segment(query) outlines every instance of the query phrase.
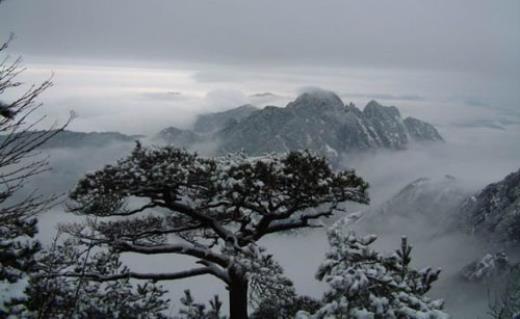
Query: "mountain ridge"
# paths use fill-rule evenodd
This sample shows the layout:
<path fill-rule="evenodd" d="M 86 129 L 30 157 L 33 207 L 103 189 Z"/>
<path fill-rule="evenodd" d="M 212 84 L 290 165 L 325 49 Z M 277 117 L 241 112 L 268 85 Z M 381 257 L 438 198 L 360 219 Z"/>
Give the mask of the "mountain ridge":
<path fill-rule="evenodd" d="M 285 107 L 269 106 L 256 110 L 251 106 L 247 106 L 247 112 L 242 112 L 246 106 L 243 106 L 223 112 L 201 115 L 197 121 L 193 132 L 198 138 L 218 144 L 217 153 L 242 152 L 251 155 L 307 149 L 327 155 L 382 148 L 397 150 L 404 149 L 412 142 L 442 142 L 443 139 L 434 126 L 428 123 L 412 117 L 402 118 L 396 106 L 384 106 L 373 100 L 368 103 L 362 111 L 353 104 L 345 105 L 338 95 L 333 92 L 320 90 L 303 93 Z M 187 146 L 183 142 L 164 133 L 174 128 L 166 128 L 156 136 L 169 144 Z M 209 129 L 201 127 L 202 123 L 208 123 Z M 215 129 L 215 123 L 220 124 L 220 129 Z"/>
<path fill-rule="evenodd" d="M 509 174 L 501 180 L 488 185 L 475 195 L 468 198 L 461 206 L 463 226 L 473 234 L 480 237 L 498 242 L 506 242 L 516 244 L 520 243 L 520 169 Z"/>
<path fill-rule="evenodd" d="M 520 243 L 520 169 L 507 175 L 501 180 L 489 184 L 478 191 L 470 190 L 454 177 L 447 175 L 440 179 L 422 178 L 417 179 L 403 187 L 394 195 L 383 203 L 365 210 L 360 223 L 373 231 L 382 225 L 381 221 L 384 220 L 384 227 L 401 231 L 404 224 L 409 226 L 418 221 L 424 225 L 420 227 L 423 232 L 442 233 L 464 233 L 482 242 L 493 245 L 504 244 L 508 247 L 518 248 Z"/>

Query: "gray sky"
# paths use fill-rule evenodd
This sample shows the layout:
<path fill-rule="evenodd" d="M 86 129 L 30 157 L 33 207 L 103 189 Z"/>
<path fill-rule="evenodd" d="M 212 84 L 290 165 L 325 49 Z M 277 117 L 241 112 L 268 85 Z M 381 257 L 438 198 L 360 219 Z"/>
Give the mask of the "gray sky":
<path fill-rule="evenodd" d="M 17 34 L 16 49 L 28 55 L 59 57 L 176 61 L 253 64 L 298 64 L 414 68 L 473 71 L 515 75 L 520 72 L 520 1 L 512 0 L 443 0 L 427 1 L 405 0 L 367 0 L 363 1 L 327 0 L 264 0 L 260 1 L 238 0 L 146 0 L 92 0 L 7 0 L 0 8 L 0 29 L 2 34 L 12 31 Z"/>
<path fill-rule="evenodd" d="M 438 125 L 457 123 L 468 125 L 485 121 L 500 121 L 513 117 L 520 119 L 520 0 L 423 0 L 365 0 L 361 1 L 331 0 L 140 0 L 5 0 L 0 6 L 0 40 L 13 31 L 17 36 L 10 48 L 10 53 L 23 55 L 28 69 L 23 75 L 24 82 L 34 83 L 45 79 L 53 70 L 55 86 L 41 97 L 47 106 L 42 110 L 52 120 L 66 118 L 72 108 L 80 115 L 68 128 L 83 131 L 117 130 L 122 132 L 152 134 L 169 125 L 188 128 L 198 113 L 231 108 L 244 103 L 285 105 L 305 87 L 320 87 L 337 92 L 347 102 L 353 101 L 362 107 L 370 99 L 398 106 L 406 115 L 413 115 Z M 273 93 L 274 98 L 265 101 L 251 96 L 265 92 Z"/>

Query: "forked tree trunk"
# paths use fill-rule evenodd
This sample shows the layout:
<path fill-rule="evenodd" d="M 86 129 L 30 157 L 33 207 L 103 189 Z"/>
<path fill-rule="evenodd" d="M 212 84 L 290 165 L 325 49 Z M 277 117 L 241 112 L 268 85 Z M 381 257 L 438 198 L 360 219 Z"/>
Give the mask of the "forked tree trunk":
<path fill-rule="evenodd" d="M 232 279 L 228 287 L 229 289 L 230 319 L 248 319 L 248 314 L 247 312 L 248 308 L 248 284 L 247 279 L 241 276 Z"/>

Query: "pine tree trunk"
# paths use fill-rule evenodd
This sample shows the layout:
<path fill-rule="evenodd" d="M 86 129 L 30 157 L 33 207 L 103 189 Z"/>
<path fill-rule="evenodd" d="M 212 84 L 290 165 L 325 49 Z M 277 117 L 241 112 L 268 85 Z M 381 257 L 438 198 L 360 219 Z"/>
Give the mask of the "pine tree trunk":
<path fill-rule="evenodd" d="M 247 307 L 248 309 L 248 299 L 247 301 L 248 293 L 248 283 L 246 279 L 242 277 L 234 277 L 229 285 L 229 291 L 230 313 L 230 319 L 248 319 Z"/>

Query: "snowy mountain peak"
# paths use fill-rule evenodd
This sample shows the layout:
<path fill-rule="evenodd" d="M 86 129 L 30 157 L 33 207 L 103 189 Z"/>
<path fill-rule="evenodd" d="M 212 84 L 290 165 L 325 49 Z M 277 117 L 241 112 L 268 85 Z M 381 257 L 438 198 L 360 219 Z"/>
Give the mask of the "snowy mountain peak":
<path fill-rule="evenodd" d="M 213 133 L 239 121 L 248 116 L 252 113 L 258 110 L 258 108 L 250 104 L 247 104 L 221 112 L 203 114 L 198 117 L 194 125 L 194 131 L 201 133 Z"/>
<path fill-rule="evenodd" d="M 316 109 L 316 111 L 320 111 L 320 109 L 331 109 L 331 110 L 343 108 L 344 106 L 343 102 L 338 95 L 333 92 L 324 90 L 311 90 L 313 91 L 306 92 L 300 95 L 292 102 L 287 105 L 287 108 L 309 108 Z"/>
<path fill-rule="evenodd" d="M 409 135 L 414 139 L 418 141 L 428 141 L 435 140 L 442 141 L 443 139 L 434 126 L 430 124 L 415 118 L 411 117 L 406 117 L 403 122 L 407 130 Z"/>
<path fill-rule="evenodd" d="M 403 120 L 398 109 L 393 106 L 383 106 L 372 100 L 362 112 L 352 104 L 345 106 L 342 100 L 333 92 L 321 90 L 314 90 L 302 94 L 285 107 L 267 106 L 261 110 L 250 106 L 244 106 L 224 112 L 201 115 L 195 125 L 195 132 L 207 139 L 211 143 L 218 144 L 216 153 L 241 152 L 251 155 L 307 149 L 329 156 L 335 157 L 342 153 L 354 152 L 382 148 L 397 150 L 405 149 L 411 141 L 443 141 L 433 125 L 415 119 Z M 185 138 L 178 142 L 175 134 L 168 134 L 167 143 L 184 145 Z"/>
<path fill-rule="evenodd" d="M 507 175 L 502 181 L 488 185 L 479 193 L 476 196 L 468 198 L 463 205 L 462 212 L 465 219 L 465 224 L 474 234 L 501 242 L 508 242 L 514 244 L 518 244 L 520 240 L 520 170 Z"/>
<path fill-rule="evenodd" d="M 396 118 L 400 118 L 402 116 L 401 115 L 398 109 L 394 106 L 383 106 L 374 100 L 371 100 L 365 107 L 363 111 L 364 114 L 369 117 L 371 117 L 392 116 Z"/>
<path fill-rule="evenodd" d="M 457 220 L 458 216 L 457 211 L 461 204 L 469 194 L 458 180 L 447 174 L 446 176 L 438 178 L 430 178 L 422 177 L 415 180 L 404 187 L 394 196 L 380 205 L 369 209 L 364 214 L 366 215 L 365 222 L 370 227 L 378 227 L 383 224 L 387 227 L 394 227 L 399 230 L 404 220 L 407 223 L 415 222 L 418 223 L 426 223 L 428 231 L 435 233 L 441 230 L 448 230 L 454 227 L 453 222 Z M 373 229 L 370 231 L 377 231 L 377 229 Z"/>

